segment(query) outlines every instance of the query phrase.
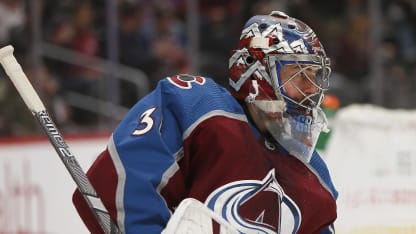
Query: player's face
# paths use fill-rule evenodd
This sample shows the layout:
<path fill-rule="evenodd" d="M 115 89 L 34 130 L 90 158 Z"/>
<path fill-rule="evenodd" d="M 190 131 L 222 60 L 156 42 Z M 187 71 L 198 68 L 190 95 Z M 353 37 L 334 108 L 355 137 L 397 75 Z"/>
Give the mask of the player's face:
<path fill-rule="evenodd" d="M 285 92 L 288 97 L 300 103 L 305 97 L 318 93 L 319 89 L 316 84 L 316 80 L 317 74 L 320 68 L 317 66 L 305 65 L 293 64 L 289 64 L 282 67 L 280 74 L 282 85 Z"/>
<path fill-rule="evenodd" d="M 254 122 L 261 133 L 271 136 L 292 155 L 305 162 L 309 162 L 311 157 L 320 132 L 327 130 L 327 123 L 324 112 L 318 107 L 323 94 L 326 88 L 322 73 L 322 66 L 314 64 L 296 62 L 296 63 L 282 65 L 280 69 L 278 90 L 283 96 L 284 100 L 275 98 L 271 98 L 266 95 L 256 95 L 262 92 L 260 88 L 255 92 L 250 93 L 251 102 L 247 102 L 247 107 Z M 253 81 L 253 87 L 257 87 L 255 82 Z"/>

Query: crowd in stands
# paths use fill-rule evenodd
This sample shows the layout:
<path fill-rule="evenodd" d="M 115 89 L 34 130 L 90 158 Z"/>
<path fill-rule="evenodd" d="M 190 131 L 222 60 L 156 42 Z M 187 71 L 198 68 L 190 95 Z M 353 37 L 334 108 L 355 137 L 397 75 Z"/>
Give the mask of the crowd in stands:
<path fill-rule="evenodd" d="M 211 77 L 221 84 L 226 85 L 229 51 L 236 48 L 243 23 L 253 14 L 269 14 L 271 9 L 278 9 L 307 22 L 314 28 L 333 63 L 332 87 L 330 92 L 339 98 L 342 107 L 353 103 L 371 103 L 372 88 L 370 66 L 375 56 L 382 56 L 383 66 L 383 90 L 379 90 L 384 98 L 381 105 L 388 108 L 416 109 L 416 89 L 416 2 L 411 0 L 380 0 L 382 16 L 382 44 L 381 51 L 374 51 L 370 38 L 371 26 L 368 8 L 369 1 L 357 0 L 298 0 L 294 1 L 274 0 L 198 0 L 199 18 L 199 34 L 198 69 L 192 72 L 187 27 L 187 0 L 117 0 L 117 28 L 118 36 L 116 42 L 117 60 L 121 64 L 143 71 L 149 79 L 150 89 L 154 87 L 160 79 L 173 74 L 195 72 L 201 75 Z M 49 58 L 33 63 L 33 8 L 37 4 L 30 0 L 0 0 L 0 47 L 11 43 L 15 48 L 15 53 L 32 82 L 40 92 L 42 99 L 60 127 L 69 131 L 94 131 L 99 118 L 97 114 L 84 109 L 71 106 L 65 102 L 65 93 L 71 91 L 96 97 L 101 96 L 99 88 L 107 77 L 93 68 L 71 64 Z M 43 0 L 40 8 L 41 22 L 41 40 L 84 55 L 109 59 L 107 1 L 91 0 Z M 0 72 L 0 136 L 8 136 L 37 134 L 39 130 L 3 72 Z M 120 104 L 128 108 L 134 104 L 139 97 L 129 84 L 120 82 Z"/>

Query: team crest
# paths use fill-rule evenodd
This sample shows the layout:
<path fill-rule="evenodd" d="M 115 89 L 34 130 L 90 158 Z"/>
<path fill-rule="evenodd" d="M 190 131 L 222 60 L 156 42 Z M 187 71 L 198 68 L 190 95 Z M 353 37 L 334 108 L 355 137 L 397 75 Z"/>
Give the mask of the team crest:
<path fill-rule="evenodd" d="M 207 199 L 205 204 L 216 213 L 221 215 L 225 219 L 232 225 L 237 228 L 240 233 L 260 233 L 264 234 L 287 233 L 297 233 L 301 222 L 301 215 L 300 210 L 293 200 L 285 193 L 275 177 L 274 169 L 272 169 L 263 180 L 250 180 L 236 181 L 225 185 L 215 190 Z"/>
<path fill-rule="evenodd" d="M 182 89 L 191 89 L 192 87 L 192 83 L 197 83 L 195 84 L 203 85 L 205 82 L 206 81 L 204 77 L 199 76 L 185 75 L 177 75 L 168 78 L 169 82 Z"/>

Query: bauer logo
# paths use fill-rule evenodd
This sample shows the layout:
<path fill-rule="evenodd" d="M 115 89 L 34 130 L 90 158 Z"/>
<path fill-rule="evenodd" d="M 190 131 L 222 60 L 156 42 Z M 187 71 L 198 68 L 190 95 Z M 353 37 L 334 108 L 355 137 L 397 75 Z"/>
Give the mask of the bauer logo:
<path fill-rule="evenodd" d="M 53 140 L 52 144 L 55 146 L 59 154 L 63 157 L 73 157 L 72 153 L 69 149 L 63 138 L 56 127 L 54 123 L 49 115 L 46 111 L 41 111 L 36 114 L 36 116 L 42 124 L 42 126 L 49 138 Z"/>
<path fill-rule="evenodd" d="M 242 233 L 260 233 L 264 234 L 279 233 L 296 233 L 299 228 L 301 221 L 301 215 L 298 207 L 289 196 L 286 195 L 276 179 L 274 169 L 272 169 L 263 180 L 246 180 L 233 182 L 225 185 L 215 190 L 207 199 L 205 203 L 208 207 L 228 221 Z"/>

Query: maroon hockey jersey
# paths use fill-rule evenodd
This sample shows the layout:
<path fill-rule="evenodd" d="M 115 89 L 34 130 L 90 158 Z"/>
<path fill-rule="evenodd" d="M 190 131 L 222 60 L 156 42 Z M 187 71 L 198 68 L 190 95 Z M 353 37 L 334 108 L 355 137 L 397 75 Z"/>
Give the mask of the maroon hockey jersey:
<path fill-rule="evenodd" d="M 318 153 L 314 153 L 310 162 L 306 164 L 289 154 L 279 145 L 263 138 L 250 122 L 238 102 L 224 89 L 208 78 L 175 76 L 160 81 L 157 88 L 135 105 L 112 134 L 107 148 L 99 157 L 87 174 L 120 230 L 126 233 L 160 233 L 177 205 L 184 199 L 190 197 L 198 199 L 233 225 L 242 233 L 333 233 L 332 225 L 336 217 L 336 201 L 337 193 L 331 181 L 328 169 Z M 91 232 L 96 233 L 102 232 L 79 192 L 74 193 L 74 203 L 79 213 Z"/>

